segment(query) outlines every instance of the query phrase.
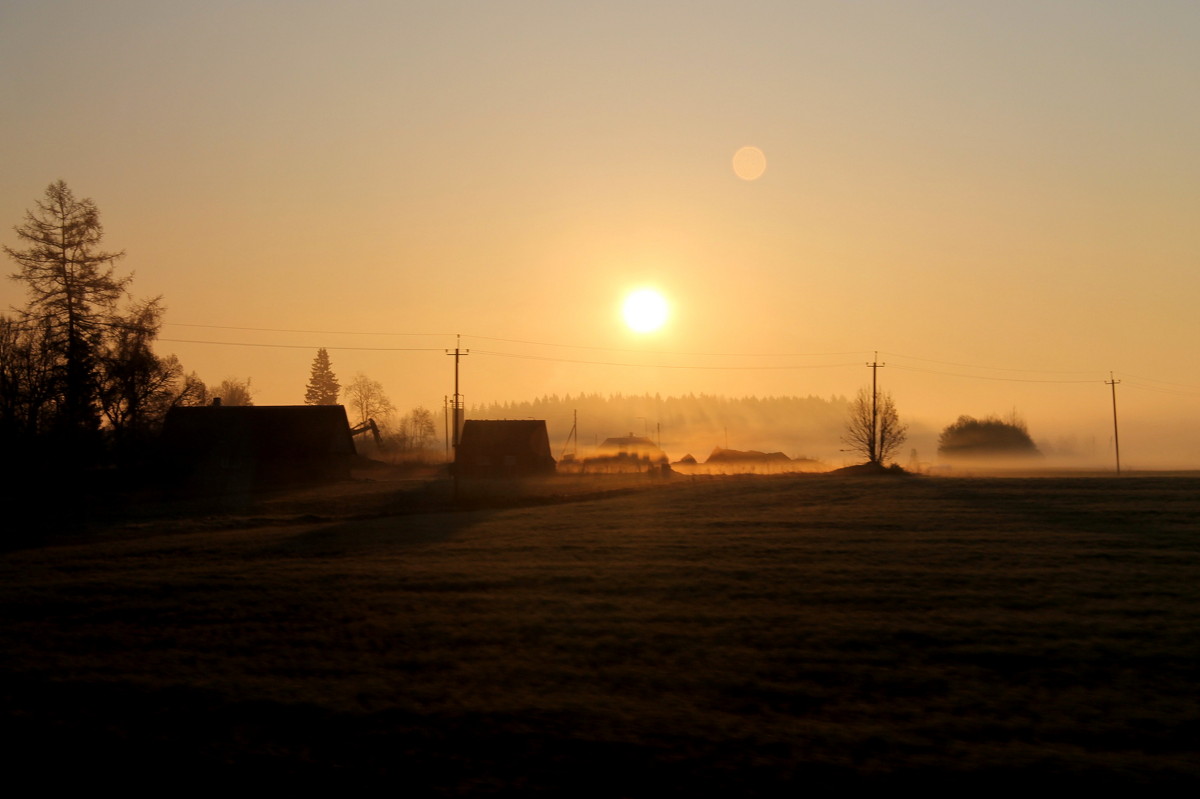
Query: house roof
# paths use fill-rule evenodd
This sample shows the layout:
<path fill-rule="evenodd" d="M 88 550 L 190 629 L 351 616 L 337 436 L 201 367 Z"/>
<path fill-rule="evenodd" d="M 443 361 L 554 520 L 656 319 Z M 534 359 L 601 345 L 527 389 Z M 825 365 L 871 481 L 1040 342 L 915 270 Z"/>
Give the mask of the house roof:
<path fill-rule="evenodd" d="M 469 420 L 464 423 L 462 437 L 456 452 L 456 460 L 463 473 L 480 476 L 497 475 L 554 473 L 555 462 L 550 452 L 545 420 Z"/>
<path fill-rule="evenodd" d="M 164 422 L 162 441 L 167 450 L 207 451 L 236 442 L 240 451 L 260 457 L 310 457 L 328 455 L 353 455 L 355 451 L 344 407 L 340 405 L 324 406 L 302 406 L 209 406 L 177 407 L 170 410 Z"/>
<path fill-rule="evenodd" d="M 654 442 L 647 438 L 635 436 L 631 433 L 624 437 L 611 437 L 607 439 L 598 447 L 602 450 L 613 450 L 625 452 L 659 452 L 659 448 Z"/>
<path fill-rule="evenodd" d="M 548 437 L 545 420 L 466 420 L 464 424 L 459 448 L 478 449 L 516 451 L 527 451 L 543 443 L 548 453 Z"/>

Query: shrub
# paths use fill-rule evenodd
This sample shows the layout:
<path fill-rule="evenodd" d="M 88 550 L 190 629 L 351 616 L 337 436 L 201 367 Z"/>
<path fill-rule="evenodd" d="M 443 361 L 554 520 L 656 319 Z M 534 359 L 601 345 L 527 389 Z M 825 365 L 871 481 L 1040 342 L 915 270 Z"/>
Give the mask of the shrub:
<path fill-rule="evenodd" d="M 1041 454 L 1032 440 L 1023 421 L 1013 416 L 1008 422 L 992 415 L 982 420 L 964 415 L 943 430 L 939 438 L 938 456 L 950 458 L 1037 457 Z"/>

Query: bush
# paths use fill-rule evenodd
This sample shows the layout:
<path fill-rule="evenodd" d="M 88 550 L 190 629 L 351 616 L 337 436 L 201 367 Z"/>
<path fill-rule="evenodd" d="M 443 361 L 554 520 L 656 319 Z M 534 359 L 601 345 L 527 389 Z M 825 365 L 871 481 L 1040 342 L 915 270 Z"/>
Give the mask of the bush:
<path fill-rule="evenodd" d="M 944 458 L 1040 457 L 1040 453 L 1030 436 L 1023 421 L 1013 416 L 1008 422 L 992 415 L 982 420 L 964 415 L 943 430 L 939 438 L 938 455 Z"/>

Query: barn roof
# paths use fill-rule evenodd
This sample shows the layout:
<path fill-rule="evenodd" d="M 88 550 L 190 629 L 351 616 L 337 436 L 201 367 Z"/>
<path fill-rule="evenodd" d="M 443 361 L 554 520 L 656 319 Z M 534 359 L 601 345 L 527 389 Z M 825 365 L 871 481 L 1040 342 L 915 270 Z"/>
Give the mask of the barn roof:
<path fill-rule="evenodd" d="M 528 448 L 530 441 L 546 434 L 546 424 L 544 420 L 466 420 L 464 424 L 460 446 L 467 445 L 486 448 Z"/>
<path fill-rule="evenodd" d="M 201 406 L 172 408 L 165 419 L 162 440 L 164 453 L 175 466 L 185 470 L 208 469 L 253 469 L 257 478 L 291 478 L 347 475 L 355 450 L 344 407 L 335 406 Z"/>
<path fill-rule="evenodd" d="M 550 452 L 545 420 L 466 420 L 463 426 L 462 436 L 456 452 L 456 460 L 464 474 L 515 474 L 554 473 L 555 462 Z"/>
<path fill-rule="evenodd" d="M 614 450 L 624 452 L 659 452 L 659 447 L 648 438 L 635 436 L 631 433 L 626 437 L 608 437 L 598 448 L 604 450 Z"/>

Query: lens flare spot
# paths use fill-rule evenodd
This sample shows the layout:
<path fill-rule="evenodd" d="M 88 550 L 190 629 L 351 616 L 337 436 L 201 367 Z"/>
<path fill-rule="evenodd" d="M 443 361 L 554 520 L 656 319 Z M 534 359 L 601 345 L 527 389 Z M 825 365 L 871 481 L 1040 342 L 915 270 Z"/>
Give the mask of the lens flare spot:
<path fill-rule="evenodd" d="M 732 162 L 733 170 L 738 177 L 747 181 L 757 180 L 765 172 L 766 166 L 765 154 L 759 148 L 752 146 L 744 146 L 734 154 Z"/>

